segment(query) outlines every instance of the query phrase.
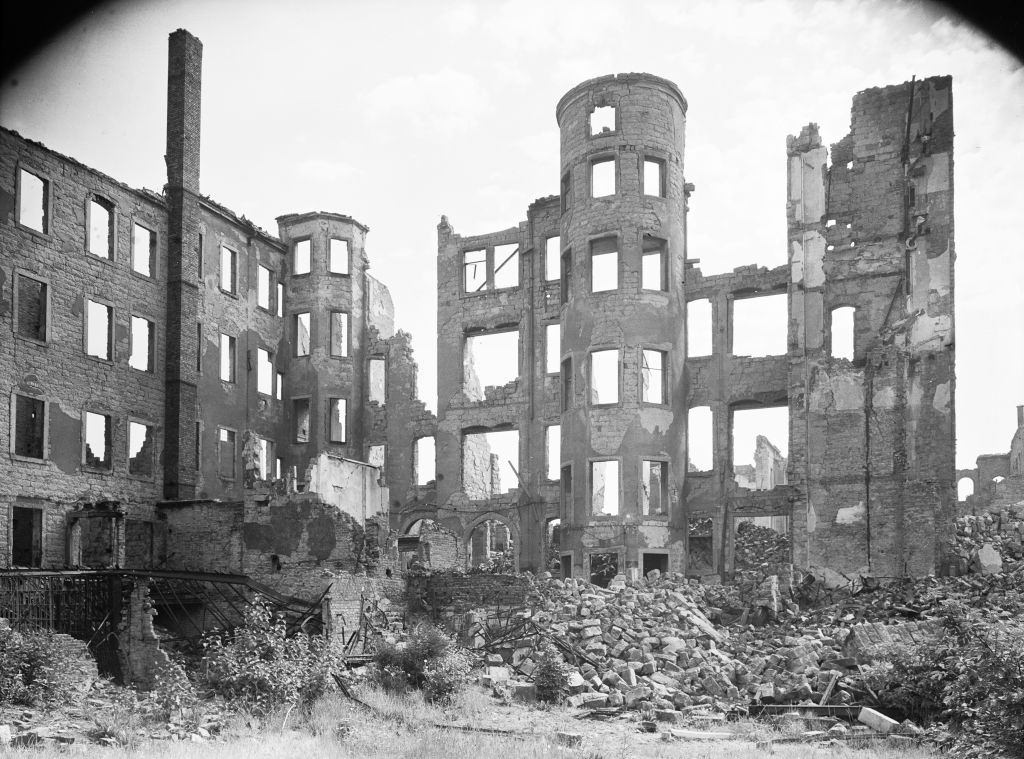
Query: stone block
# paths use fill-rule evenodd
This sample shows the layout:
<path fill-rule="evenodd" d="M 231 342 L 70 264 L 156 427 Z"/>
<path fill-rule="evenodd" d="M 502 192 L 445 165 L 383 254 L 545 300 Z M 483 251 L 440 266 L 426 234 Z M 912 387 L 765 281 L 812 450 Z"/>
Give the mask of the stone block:
<path fill-rule="evenodd" d="M 900 726 L 898 722 L 868 707 L 862 707 L 858 715 L 858 721 L 878 732 L 888 734 Z"/>

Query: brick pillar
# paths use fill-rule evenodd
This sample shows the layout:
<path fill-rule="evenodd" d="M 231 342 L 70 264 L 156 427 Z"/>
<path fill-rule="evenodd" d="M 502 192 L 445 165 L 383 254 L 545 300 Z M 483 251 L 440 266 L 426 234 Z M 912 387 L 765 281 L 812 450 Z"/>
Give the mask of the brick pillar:
<path fill-rule="evenodd" d="M 166 147 L 167 183 L 165 189 L 168 205 L 168 262 L 165 372 L 166 378 L 164 465 L 164 498 L 169 499 L 186 499 L 195 497 L 196 471 L 195 444 L 197 412 L 196 357 L 199 349 L 196 330 L 198 315 L 198 251 L 202 43 L 187 31 L 180 29 L 171 34 L 169 40 Z"/>

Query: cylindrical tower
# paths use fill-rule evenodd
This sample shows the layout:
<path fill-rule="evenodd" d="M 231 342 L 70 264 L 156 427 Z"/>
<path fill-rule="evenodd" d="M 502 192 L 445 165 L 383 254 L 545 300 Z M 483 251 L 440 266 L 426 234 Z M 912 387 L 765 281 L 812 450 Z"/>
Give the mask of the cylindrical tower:
<path fill-rule="evenodd" d="M 686 467 L 685 436 L 686 409 L 682 382 L 685 347 L 685 301 L 682 282 L 685 257 L 684 136 L 686 101 L 676 84 L 652 75 L 630 73 L 592 79 L 573 88 L 557 103 L 556 116 L 561 136 L 562 348 L 562 432 L 563 552 L 572 551 L 573 576 L 632 574 L 632 570 L 684 570 L 685 520 L 678 497 Z"/>

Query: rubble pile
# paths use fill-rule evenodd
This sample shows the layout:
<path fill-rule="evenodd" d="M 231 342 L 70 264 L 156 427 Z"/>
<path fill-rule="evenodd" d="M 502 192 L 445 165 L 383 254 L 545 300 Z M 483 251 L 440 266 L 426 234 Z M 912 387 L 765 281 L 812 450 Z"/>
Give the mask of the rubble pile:
<path fill-rule="evenodd" d="M 951 554 L 957 558 L 956 573 L 962 575 L 972 571 L 991 574 L 1014 569 L 1024 558 L 1024 503 L 1017 507 L 999 512 L 976 515 L 965 515 L 955 519 L 955 535 L 952 541 Z"/>
<path fill-rule="evenodd" d="M 784 565 L 790 561 L 791 550 L 789 536 L 768 527 L 756 525 L 752 522 L 742 522 L 736 527 L 735 550 L 735 564 L 737 571 Z"/>

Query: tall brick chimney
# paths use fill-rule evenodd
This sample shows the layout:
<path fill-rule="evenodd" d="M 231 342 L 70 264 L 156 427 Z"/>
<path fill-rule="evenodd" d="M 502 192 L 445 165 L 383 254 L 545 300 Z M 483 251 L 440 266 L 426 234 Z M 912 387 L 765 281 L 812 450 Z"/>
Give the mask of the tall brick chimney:
<path fill-rule="evenodd" d="M 179 29 L 169 36 L 166 149 L 167 183 L 164 189 L 168 204 L 167 281 L 165 432 L 163 456 L 164 468 L 164 498 L 170 500 L 194 498 L 196 489 L 196 448 L 197 392 L 196 359 L 199 349 L 196 326 L 198 320 L 199 200 L 202 42 L 185 30 Z"/>

